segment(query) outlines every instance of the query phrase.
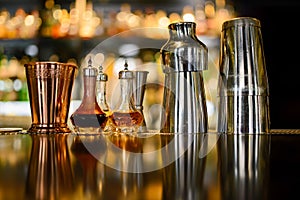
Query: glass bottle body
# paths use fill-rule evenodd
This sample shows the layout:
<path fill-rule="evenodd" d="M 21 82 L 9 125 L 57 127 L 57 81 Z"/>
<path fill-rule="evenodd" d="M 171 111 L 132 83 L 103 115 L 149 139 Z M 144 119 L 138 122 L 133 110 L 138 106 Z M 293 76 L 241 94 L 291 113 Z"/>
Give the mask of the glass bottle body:
<path fill-rule="evenodd" d="M 121 96 L 116 108 L 112 113 L 110 117 L 112 124 L 117 132 L 126 132 L 124 133 L 132 132 L 136 132 L 140 125 L 142 124 L 143 120 L 143 116 L 141 112 L 136 109 L 135 108 L 132 103 L 132 79 L 130 78 L 121 78 L 120 81 Z"/>
<path fill-rule="evenodd" d="M 97 102 L 100 107 L 102 111 L 108 115 L 110 114 L 110 109 L 108 104 L 106 100 L 106 81 L 98 80 L 97 79 L 96 86 L 96 94 Z"/>

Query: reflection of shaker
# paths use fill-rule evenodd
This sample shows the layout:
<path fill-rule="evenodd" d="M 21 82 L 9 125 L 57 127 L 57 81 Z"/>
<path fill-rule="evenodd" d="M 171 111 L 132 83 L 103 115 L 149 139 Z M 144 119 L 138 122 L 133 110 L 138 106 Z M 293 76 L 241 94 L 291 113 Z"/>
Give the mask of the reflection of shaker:
<path fill-rule="evenodd" d="M 144 117 L 143 110 L 143 103 L 144 95 L 146 87 L 147 76 L 149 72 L 147 71 L 133 71 L 134 75 L 133 87 L 133 91 L 134 107 L 142 113 Z M 138 131 L 141 132 L 146 132 L 147 130 L 145 119 L 143 119 L 143 121 Z"/>
<path fill-rule="evenodd" d="M 269 174 L 270 146 L 271 139 L 269 134 L 254 134 L 232 135 L 222 134 L 218 141 L 218 154 L 220 178 L 222 199 L 268 199 L 269 185 Z"/>
<path fill-rule="evenodd" d="M 165 75 L 165 80 L 163 106 L 165 111 L 162 115 L 162 132 L 189 133 L 207 132 L 207 117 L 206 100 L 203 82 L 202 70 L 207 69 L 208 51 L 206 46 L 198 40 L 195 34 L 196 24 L 192 22 L 181 22 L 168 25 L 170 38 L 160 51 L 162 60 L 163 68 Z"/>
<path fill-rule="evenodd" d="M 164 159 L 168 159 L 173 158 L 169 156 L 175 155 L 174 162 L 167 166 L 163 168 L 163 199 L 184 199 L 189 200 L 200 199 L 204 199 L 205 195 L 203 185 L 206 161 L 206 157 L 200 158 L 199 159 L 199 155 L 203 149 L 206 149 L 206 135 L 197 133 L 195 134 L 183 134 L 161 135 L 161 143 L 169 148 L 163 148 L 168 152 L 161 151 Z"/>
<path fill-rule="evenodd" d="M 269 92 L 267 74 L 264 55 L 262 37 L 260 27 L 260 21 L 254 18 L 246 17 L 240 17 L 224 22 L 222 29 L 221 39 L 220 58 L 219 94 L 218 132 L 227 133 L 248 133 L 253 134 L 264 133 L 268 133 L 270 124 L 269 115 Z"/>

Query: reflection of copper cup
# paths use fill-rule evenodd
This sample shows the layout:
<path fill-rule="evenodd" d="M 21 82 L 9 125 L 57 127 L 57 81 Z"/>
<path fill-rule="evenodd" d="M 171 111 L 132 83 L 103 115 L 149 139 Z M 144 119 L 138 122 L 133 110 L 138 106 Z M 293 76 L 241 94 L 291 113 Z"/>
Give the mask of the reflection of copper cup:
<path fill-rule="evenodd" d="M 67 124 L 68 115 L 71 97 L 72 88 L 75 77 L 77 66 L 69 63 L 50 62 L 46 61 L 47 62 L 37 62 L 23 65 L 25 66 L 30 101 L 32 122 L 31 126 L 28 130 L 28 132 L 35 133 L 64 133 L 71 132 Z"/>

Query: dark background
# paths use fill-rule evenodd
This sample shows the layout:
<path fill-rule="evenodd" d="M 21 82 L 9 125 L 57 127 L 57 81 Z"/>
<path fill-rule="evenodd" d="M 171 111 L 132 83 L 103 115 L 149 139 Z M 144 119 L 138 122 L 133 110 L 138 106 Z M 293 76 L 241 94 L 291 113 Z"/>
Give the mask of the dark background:
<path fill-rule="evenodd" d="M 270 93 L 270 103 L 271 125 L 271 129 L 300 129 L 300 75 L 299 77 L 300 66 L 299 62 L 300 56 L 300 31 L 298 30 L 300 25 L 300 1 L 294 0 L 233 0 L 233 4 L 238 16 L 246 16 L 255 17 L 261 21 L 261 28 L 263 40 L 266 63 L 268 74 Z"/>

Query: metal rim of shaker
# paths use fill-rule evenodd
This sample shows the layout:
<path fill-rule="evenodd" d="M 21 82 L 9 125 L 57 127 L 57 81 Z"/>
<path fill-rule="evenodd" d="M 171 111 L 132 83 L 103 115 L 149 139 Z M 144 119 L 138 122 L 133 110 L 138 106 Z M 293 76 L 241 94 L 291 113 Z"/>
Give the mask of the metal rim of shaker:
<path fill-rule="evenodd" d="M 184 21 L 186 22 L 182 21 L 181 22 L 177 22 L 169 24 L 168 27 L 170 29 L 174 29 L 176 27 L 183 26 L 181 25 L 189 24 L 195 26 L 196 26 L 196 23 L 194 22 L 188 22 Z"/>
<path fill-rule="evenodd" d="M 233 18 L 224 22 L 222 26 L 222 31 L 228 28 L 235 26 L 241 26 L 248 25 L 252 26 L 261 27 L 260 20 L 256 19 L 258 18 L 250 17 L 235 17 L 237 18 Z"/>

